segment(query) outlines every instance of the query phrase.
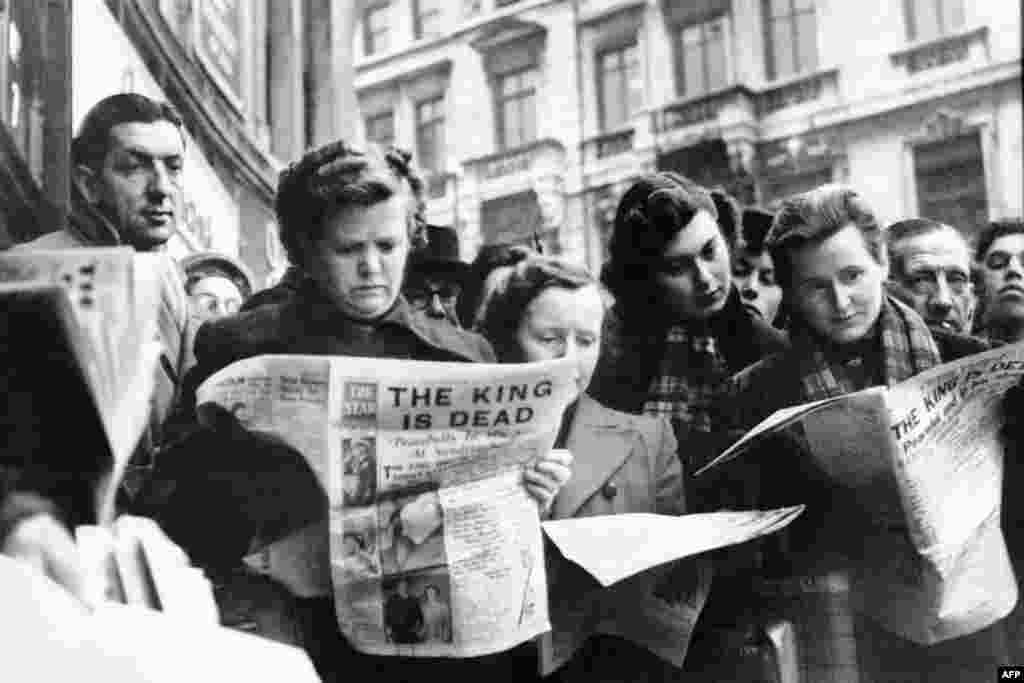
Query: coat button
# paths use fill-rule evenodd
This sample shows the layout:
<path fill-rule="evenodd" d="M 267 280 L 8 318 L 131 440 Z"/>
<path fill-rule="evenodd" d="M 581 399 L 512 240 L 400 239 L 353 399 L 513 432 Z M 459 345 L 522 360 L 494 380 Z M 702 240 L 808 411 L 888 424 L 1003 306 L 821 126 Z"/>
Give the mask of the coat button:
<path fill-rule="evenodd" d="M 617 496 L 618 492 L 618 486 L 614 481 L 610 481 L 606 482 L 602 488 L 602 494 L 608 501 L 613 500 Z"/>

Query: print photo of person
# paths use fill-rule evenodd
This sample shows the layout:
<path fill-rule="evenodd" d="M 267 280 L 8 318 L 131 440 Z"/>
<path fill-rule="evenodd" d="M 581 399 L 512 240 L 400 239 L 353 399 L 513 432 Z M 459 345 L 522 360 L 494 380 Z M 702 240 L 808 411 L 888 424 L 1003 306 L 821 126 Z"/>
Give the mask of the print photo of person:
<path fill-rule="evenodd" d="M 376 494 L 377 476 L 376 439 L 371 436 L 359 438 L 346 438 L 342 440 L 342 480 L 344 496 L 344 505 L 348 507 L 357 507 L 371 505 Z"/>
<path fill-rule="evenodd" d="M 443 514 L 436 484 L 427 484 L 389 494 L 382 494 L 378 502 L 379 540 L 382 571 L 387 575 L 446 564 L 447 560 L 445 552 Z"/>
<path fill-rule="evenodd" d="M 451 594 L 449 577 L 446 569 L 442 568 L 405 574 L 385 580 L 383 584 L 384 604 L 384 622 L 389 642 L 397 644 L 436 643 L 451 643 L 453 639 L 451 612 Z"/>
<path fill-rule="evenodd" d="M 343 581 L 380 577 L 380 562 L 378 554 L 378 542 L 376 516 L 372 512 L 364 514 L 345 514 L 339 534 L 332 524 L 332 559 L 336 572 L 340 572 Z"/>

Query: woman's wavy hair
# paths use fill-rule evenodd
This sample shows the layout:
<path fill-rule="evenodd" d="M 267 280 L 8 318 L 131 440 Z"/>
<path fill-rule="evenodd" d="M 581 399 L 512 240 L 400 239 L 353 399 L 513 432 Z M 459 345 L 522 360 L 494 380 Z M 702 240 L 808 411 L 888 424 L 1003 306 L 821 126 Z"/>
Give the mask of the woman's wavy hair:
<path fill-rule="evenodd" d="M 866 248 L 876 262 L 884 268 L 888 267 L 885 236 L 881 226 L 874 212 L 860 195 L 850 187 L 830 183 L 787 199 L 783 201 L 766 238 L 765 243 L 772 257 L 777 279 L 783 289 L 785 299 L 791 296 L 793 281 L 792 254 L 804 246 L 820 244 L 850 224 L 855 225 L 864 239 Z"/>
<path fill-rule="evenodd" d="M 338 141 L 309 152 L 282 172 L 279 179 L 275 203 L 281 241 L 291 263 L 304 266 L 302 245 L 321 239 L 326 221 L 341 210 L 354 206 L 368 207 L 387 200 L 405 187 L 411 196 L 408 218 L 408 230 L 412 247 L 425 245 L 426 236 L 424 183 L 408 151 L 392 147 L 384 149 L 371 145 L 365 152 L 348 146 L 344 141 Z"/>
<path fill-rule="evenodd" d="M 717 223 L 719 216 L 715 203 L 708 191 L 688 178 L 673 172 L 658 172 L 640 178 L 624 193 L 617 208 L 609 249 L 609 260 L 602 272 L 602 280 L 612 294 L 632 313 L 657 301 L 658 291 L 654 284 L 655 267 L 661 258 L 666 247 L 700 210 L 706 211 Z"/>
<path fill-rule="evenodd" d="M 607 307 L 607 300 L 597 279 L 585 268 L 555 258 L 520 252 L 516 261 L 496 268 L 488 276 L 484 284 L 482 300 L 474 322 L 474 329 L 490 341 L 500 362 L 518 362 L 522 360 L 522 352 L 516 340 L 517 331 L 529 304 L 545 290 L 555 287 L 571 290 L 578 290 L 588 286 L 597 286 Z"/>

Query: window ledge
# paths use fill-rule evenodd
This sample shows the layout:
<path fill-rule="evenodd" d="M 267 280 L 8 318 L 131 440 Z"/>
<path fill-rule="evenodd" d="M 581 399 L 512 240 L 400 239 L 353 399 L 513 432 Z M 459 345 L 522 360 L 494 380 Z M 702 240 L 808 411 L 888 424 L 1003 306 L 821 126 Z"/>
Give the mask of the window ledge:
<path fill-rule="evenodd" d="M 676 99 L 651 112 L 655 117 L 655 131 L 661 132 L 703 123 L 716 119 L 718 115 L 720 106 L 725 100 L 735 96 L 742 96 L 753 97 L 754 93 L 744 85 L 732 84 L 725 87 L 699 94 Z"/>
<path fill-rule="evenodd" d="M 602 132 L 583 141 L 582 145 L 586 161 L 592 162 L 617 156 L 633 150 L 634 146 L 635 130 L 631 125 L 614 129 L 606 132 Z"/>
<path fill-rule="evenodd" d="M 938 37 L 913 43 L 890 54 L 890 60 L 893 65 L 906 67 L 910 74 L 966 60 L 971 45 L 976 42 L 987 43 L 989 29 L 986 25 Z"/>
<path fill-rule="evenodd" d="M 761 115 L 768 115 L 789 107 L 820 99 L 829 85 L 838 90 L 838 81 L 839 71 L 838 67 L 828 67 L 767 83 L 759 94 L 758 103 L 758 110 Z"/>

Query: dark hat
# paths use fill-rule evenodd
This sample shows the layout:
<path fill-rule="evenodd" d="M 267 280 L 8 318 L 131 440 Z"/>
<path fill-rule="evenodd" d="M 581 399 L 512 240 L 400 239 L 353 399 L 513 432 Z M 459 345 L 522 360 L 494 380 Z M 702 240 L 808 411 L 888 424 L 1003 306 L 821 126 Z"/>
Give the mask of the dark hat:
<path fill-rule="evenodd" d="M 426 225 L 427 243 L 423 246 L 415 248 L 410 255 L 408 267 L 409 271 L 424 275 L 431 274 L 438 274 L 448 278 L 463 279 L 469 271 L 469 265 L 461 260 L 458 236 L 456 231 L 448 226 Z"/>
<path fill-rule="evenodd" d="M 731 245 L 735 244 L 739 239 L 740 217 L 740 209 L 735 199 L 724 190 L 720 188 L 716 188 L 710 191 L 710 195 L 717 211 L 717 221 L 721 231 L 727 242 Z"/>
<path fill-rule="evenodd" d="M 225 277 L 235 283 L 245 300 L 252 294 L 255 280 L 250 270 L 240 261 L 226 254 L 218 252 L 198 252 L 187 256 L 179 261 L 188 279 L 197 278 L 202 276 L 219 275 Z"/>
<path fill-rule="evenodd" d="M 742 214 L 742 229 L 740 247 L 755 252 L 761 252 L 765 250 L 765 240 L 774 220 L 774 214 L 758 207 L 745 208 Z"/>

